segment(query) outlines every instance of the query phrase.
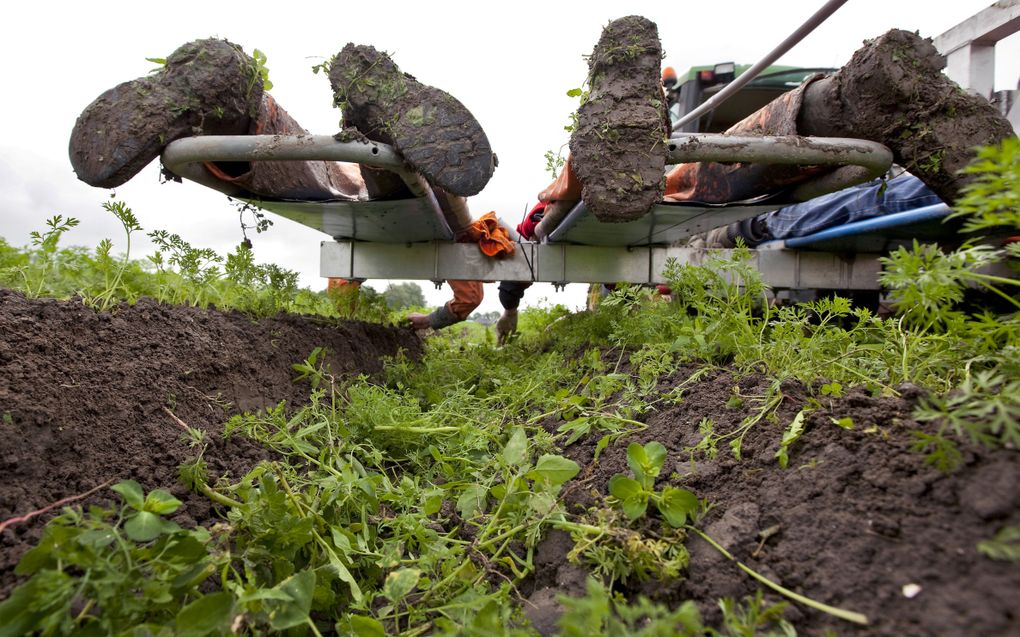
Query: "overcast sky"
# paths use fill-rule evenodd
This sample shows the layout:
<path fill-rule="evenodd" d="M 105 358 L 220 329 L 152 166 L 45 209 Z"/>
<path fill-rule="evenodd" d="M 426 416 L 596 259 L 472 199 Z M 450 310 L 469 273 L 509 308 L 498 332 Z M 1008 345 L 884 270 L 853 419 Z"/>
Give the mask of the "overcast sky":
<path fill-rule="evenodd" d="M 729 61 L 752 64 L 822 5 L 823 1 L 716 0 L 712 2 L 399 2 L 189 2 L 19 2 L 17 13 L 8 12 L 0 29 L 0 62 L 6 95 L 0 104 L 4 125 L 0 141 L 0 235 L 16 246 L 28 243 L 28 233 L 54 214 L 78 217 L 82 224 L 67 237 L 70 244 L 93 246 L 106 236 L 123 248 L 119 225 L 99 206 L 110 193 L 78 182 L 67 159 L 68 136 L 77 116 L 96 96 L 115 84 L 146 74 L 154 66 L 146 57 L 164 57 L 186 41 L 213 36 L 266 52 L 274 96 L 305 128 L 320 135 L 338 131 L 339 112 L 332 108 L 328 79 L 310 70 L 350 41 L 389 51 L 401 69 L 458 97 L 481 122 L 501 163 L 485 190 L 468 201 L 476 216 L 493 209 L 506 219 L 518 219 L 548 181 L 543 154 L 567 143 L 564 125 L 577 102 L 565 92 L 581 85 L 587 72 L 584 60 L 608 20 L 637 13 L 657 22 L 666 56 L 664 62 L 682 73 L 688 66 Z M 851 0 L 783 59 L 780 64 L 840 67 L 863 41 L 895 26 L 933 37 L 989 5 L 989 0 Z M 224 254 L 241 240 L 236 212 L 224 196 L 195 184 L 159 184 L 157 161 L 116 192 L 135 212 L 145 230 L 164 229 Z M 300 272 L 302 283 L 316 289 L 325 285 L 318 277 L 318 245 L 326 235 L 280 218 L 268 233 L 253 237 L 257 258 Z M 997 89 L 1016 88 L 1020 65 L 1013 37 L 998 47 Z M 548 285 L 529 295 L 529 303 L 545 297 L 574 307 L 584 302 L 578 285 L 557 296 Z M 489 285 L 483 311 L 499 309 L 494 287 Z M 428 300 L 437 305 L 448 297 L 448 288 L 436 294 L 426 281 Z M 144 241 L 135 256 L 142 257 L 151 247 Z M 386 281 L 371 283 L 382 291 Z"/>

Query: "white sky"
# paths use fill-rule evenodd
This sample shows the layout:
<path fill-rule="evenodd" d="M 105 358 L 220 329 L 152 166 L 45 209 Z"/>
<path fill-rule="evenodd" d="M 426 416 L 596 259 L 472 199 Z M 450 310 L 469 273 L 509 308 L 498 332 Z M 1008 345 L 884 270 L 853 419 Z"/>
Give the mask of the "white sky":
<path fill-rule="evenodd" d="M 757 0 L 589 2 L 304 2 L 190 2 L 56 2 L 39 0 L 9 9 L 0 28 L 0 72 L 6 91 L 0 106 L 4 131 L 0 139 L 0 235 L 16 246 L 29 243 L 28 233 L 56 213 L 79 218 L 82 224 L 68 235 L 67 243 L 94 247 L 104 236 L 114 239 L 116 251 L 125 245 L 117 222 L 99 206 L 110 193 L 78 182 L 67 159 L 67 141 L 76 116 L 98 95 L 115 84 L 146 74 L 153 66 L 145 57 L 164 57 L 186 41 L 215 35 L 267 54 L 274 96 L 306 129 L 321 135 L 338 131 L 339 112 L 332 108 L 328 79 L 309 70 L 350 41 L 389 51 L 401 69 L 458 97 L 484 126 L 501 164 L 484 192 L 468 200 L 476 216 L 493 209 L 505 219 L 518 219 L 549 180 L 542 154 L 567 142 L 563 127 L 577 102 L 564 93 L 581 84 L 587 74 L 584 60 L 608 20 L 630 14 L 641 14 L 657 23 L 666 56 L 664 62 L 682 72 L 693 65 L 733 61 L 747 64 L 758 60 L 823 4 L 822 0 L 771 2 Z M 896 26 L 933 37 L 989 5 L 989 0 L 851 0 L 778 63 L 840 67 L 863 41 Z M 134 210 L 145 230 L 162 229 L 179 234 L 193 244 L 226 253 L 241 240 L 236 212 L 223 196 L 196 184 L 158 184 L 157 161 L 116 192 Z M 252 237 L 257 258 L 300 272 L 304 286 L 325 287 L 318 275 L 318 245 L 327 236 L 282 218 L 268 233 Z M 999 46 L 996 89 L 1016 88 L 1020 62 L 1013 37 Z M 583 304 L 583 285 L 557 295 L 548 284 L 534 287 L 525 301 L 534 303 L 544 298 L 573 307 Z M 422 282 L 430 303 L 441 304 L 450 294 Z M 487 286 L 482 312 L 499 309 L 495 286 Z M 144 240 L 133 256 L 141 257 L 151 248 Z M 381 292 L 387 282 L 372 281 Z"/>

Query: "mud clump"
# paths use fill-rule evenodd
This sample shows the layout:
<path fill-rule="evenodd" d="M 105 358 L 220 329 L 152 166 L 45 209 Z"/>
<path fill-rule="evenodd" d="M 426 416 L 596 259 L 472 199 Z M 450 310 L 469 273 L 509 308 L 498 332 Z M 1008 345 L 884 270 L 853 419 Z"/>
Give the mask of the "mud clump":
<path fill-rule="evenodd" d="M 984 98 L 967 93 L 942 73 L 946 61 L 928 40 L 910 32 L 894 29 L 867 43 L 834 75 L 814 83 L 808 90 L 799 122 L 803 134 L 862 138 L 883 143 L 892 150 L 896 162 L 918 177 L 951 206 L 956 200 L 960 190 L 971 177 L 956 174 L 974 159 L 974 147 L 995 144 L 1014 135 L 1011 125 Z"/>
<path fill-rule="evenodd" d="M 78 117 L 70 138 L 69 153 L 72 166 L 79 179 L 95 187 L 114 188 L 126 182 L 160 154 L 166 145 L 179 138 L 200 134 L 246 134 L 261 102 L 264 87 L 255 61 L 238 46 L 225 40 L 205 39 L 191 42 L 175 50 L 156 73 L 120 84 L 102 93 Z"/>
<path fill-rule="evenodd" d="M 431 183 L 454 195 L 469 196 L 479 193 L 490 179 L 495 169 L 495 157 L 484 130 L 467 108 L 455 98 L 442 90 L 420 83 L 413 76 L 401 72 L 389 56 L 370 46 L 348 43 L 335 57 L 330 68 L 329 76 L 336 104 L 342 109 L 345 127 L 354 127 L 372 140 L 393 145 L 406 161 Z"/>
<path fill-rule="evenodd" d="M 572 167 L 582 185 L 582 196 L 587 206 L 601 222 L 622 222 L 639 218 L 661 199 L 664 192 L 664 173 L 667 150 L 664 140 L 669 134 L 668 116 L 660 80 L 662 51 L 655 23 L 639 16 L 629 16 L 612 21 L 604 30 L 589 59 L 588 96 L 578 111 L 578 124 L 570 139 Z"/>

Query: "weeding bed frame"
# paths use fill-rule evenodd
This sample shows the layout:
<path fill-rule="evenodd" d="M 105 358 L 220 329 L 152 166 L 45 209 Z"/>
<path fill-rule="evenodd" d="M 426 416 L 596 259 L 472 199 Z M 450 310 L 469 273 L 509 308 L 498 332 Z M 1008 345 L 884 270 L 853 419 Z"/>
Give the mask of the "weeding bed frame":
<path fill-rule="evenodd" d="M 483 256 L 475 245 L 453 243 L 453 235 L 431 191 L 417 178 L 393 149 L 381 143 L 338 142 L 331 136 L 207 136 L 176 140 L 163 152 L 163 165 L 172 173 L 215 189 L 322 232 L 333 238 L 321 243 L 320 273 L 325 277 L 433 280 L 457 279 L 565 282 L 602 282 L 659 283 L 667 258 L 694 265 L 704 262 L 708 251 L 676 246 L 694 234 L 878 177 L 888 169 L 893 158 L 885 146 L 865 140 L 792 137 L 738 137 L 709 134 L 685 134 L 670 140 L 669 163 L 709 161 L 841 166 L 833 172 L 781 194 L 722 206 L 694 202 L 662 203 L 638 220 L 624 223 L 600 223 L 581 202 L 561 220 L 543 222 L 541 242 L 521 242 L 512 258 L 494 259 Z M 948 212 L 942 207 L 914 216 L 893 215 L 876 224 L 862 222 L 836 236 L 821 233 L 754 251 L 752 260 L 773 288 L 878 290 L 877 242 L 892 228 L 925 223 Z M 214 178 L 201 164 L 207 161 L 290 161 L 294 160 L 329 160 L 359 163 L 391 171 L 401 176 L 415 196 L 395 201 L 294 201 L 259 198 L 237 186 Z"/>

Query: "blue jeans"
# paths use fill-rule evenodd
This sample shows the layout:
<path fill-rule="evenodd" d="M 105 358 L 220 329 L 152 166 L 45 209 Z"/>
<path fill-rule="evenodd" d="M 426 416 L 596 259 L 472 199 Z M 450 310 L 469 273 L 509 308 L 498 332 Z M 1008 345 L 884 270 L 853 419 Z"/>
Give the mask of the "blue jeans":
<path fill-rule="evenodd" d="M 876 180 L 818 197 L 806 202 L 788 206 L 760 216 L 771 238 L 776 239 L 805 236 L 836 226 L 884 215 L 941 203 L 938 196 L 913 175 L 905 173 L 885 182 L 888 186 L 880 193 L 883 180 Z"/>

